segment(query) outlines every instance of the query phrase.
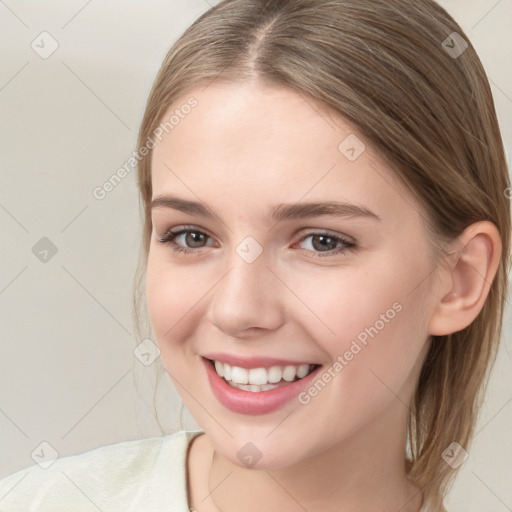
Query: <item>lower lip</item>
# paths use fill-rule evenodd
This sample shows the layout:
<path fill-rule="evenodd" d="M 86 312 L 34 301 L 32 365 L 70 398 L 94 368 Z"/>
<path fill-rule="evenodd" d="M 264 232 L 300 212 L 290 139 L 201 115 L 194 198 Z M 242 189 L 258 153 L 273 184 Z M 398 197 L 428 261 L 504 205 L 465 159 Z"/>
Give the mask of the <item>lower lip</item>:
<path fill-rule="evenodd" d="M 209 360 L 202 358 L 213 393 L 222 405 L 234 412 L 249 415 L 254 415 L 270 413 L 278 409 L 288 402 L 297 397 L 313 381 L 321 366 L 318 367 L 305 377 L 291 383 L 271 390 L 258 392 L 252 392 L 238 389 L 231 386 L 222 378 L 218 375 L 213 365 Z"/>

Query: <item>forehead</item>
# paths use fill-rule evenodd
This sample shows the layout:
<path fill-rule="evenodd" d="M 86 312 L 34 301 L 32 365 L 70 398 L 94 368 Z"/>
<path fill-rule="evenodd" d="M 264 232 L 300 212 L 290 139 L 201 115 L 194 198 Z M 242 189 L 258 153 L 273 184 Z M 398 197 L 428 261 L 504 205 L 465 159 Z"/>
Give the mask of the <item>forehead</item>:
<path fill-rule="evenodd" d="M 255 211 L 280 202 L 326 200 L 343 200 L 372 206 L 372 210 L 381 215 L 403 215 L 403 208 L 411 209 L 412 198 L 375 151 L 354 127 L 319 104 L 287 88 L 271 87 L 258 84 L 236 84 L 215 82 L 207 87 L 196 87 L 175 100 L 164 117 L 162 126 L 152 157 L 152 175 L 153 197 L 167 194 L 180 195 L 189 199 L 200 199 L 214 206 L 216 201 L 223 200 L 223 208 L 244 206 Z"/>

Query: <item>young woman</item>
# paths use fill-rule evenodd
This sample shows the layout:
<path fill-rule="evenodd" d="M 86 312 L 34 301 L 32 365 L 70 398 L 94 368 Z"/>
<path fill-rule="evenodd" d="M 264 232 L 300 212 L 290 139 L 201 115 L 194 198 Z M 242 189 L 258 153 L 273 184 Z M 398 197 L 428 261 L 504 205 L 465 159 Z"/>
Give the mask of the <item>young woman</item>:
<path fill-rule="evenodd" d="M 200 17 L 170 49 L 153 86 L 139 134 L 139 183 L 144 214 L 141 286 L 163 365 L 202 430 L 113 445 L 57 461 L 48 469 L 19 472 L 0 483 L 0 510 L 122 510 L 226 512 L 266 510 L 324 512 L 429 512 L 445 510 L 443 500 L 471 442 L 478 408 L 499 340 L 510 262 L 510 183 L 490 89 L 480 62 L 466 35 L 448 14 L 431 0 L 225 0 Z"/>

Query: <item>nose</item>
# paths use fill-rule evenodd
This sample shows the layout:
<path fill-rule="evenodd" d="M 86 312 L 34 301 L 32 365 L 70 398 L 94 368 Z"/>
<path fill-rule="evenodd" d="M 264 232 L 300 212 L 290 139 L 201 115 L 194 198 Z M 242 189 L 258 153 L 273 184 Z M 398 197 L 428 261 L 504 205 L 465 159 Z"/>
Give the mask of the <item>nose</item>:
<path fill-rule="evenodd" d="M 261 336 L 263 332 L 278 329 L 285 317 L 285 307 L 282 301 L 286 288 L 276 275 L 269 267 L 265 252 L 261 253 L 254 261 L 246 260 L 235 251 L 227 262 L 226 269 L 220 281 L 213 289 L 207 313 L 207 320 L 225 334 L 234 338 L 244 338 L 256 336 Z"/>

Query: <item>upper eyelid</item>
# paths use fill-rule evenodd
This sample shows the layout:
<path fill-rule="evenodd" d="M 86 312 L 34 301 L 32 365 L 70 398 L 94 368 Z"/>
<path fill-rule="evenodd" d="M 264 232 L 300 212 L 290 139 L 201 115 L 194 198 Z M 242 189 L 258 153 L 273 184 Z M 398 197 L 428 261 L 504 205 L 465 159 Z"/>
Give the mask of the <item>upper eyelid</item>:
<path fill-rule="evenodd" d="M 211 238 L 216 238 L 210 234 L 208 230 L 194 226 L 189 226 L 185 225 L 183 226 L 179 226 L 170 228 L 164 231 L 162 235 L 164 237 L 168 235 L 175 234 L 173 235 L 178 236 L 186 232 L 192 231 L 194 232 L 198 232 L 206 235 Z"/>

